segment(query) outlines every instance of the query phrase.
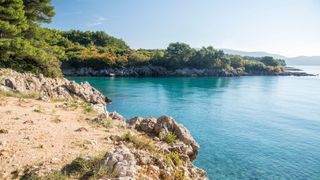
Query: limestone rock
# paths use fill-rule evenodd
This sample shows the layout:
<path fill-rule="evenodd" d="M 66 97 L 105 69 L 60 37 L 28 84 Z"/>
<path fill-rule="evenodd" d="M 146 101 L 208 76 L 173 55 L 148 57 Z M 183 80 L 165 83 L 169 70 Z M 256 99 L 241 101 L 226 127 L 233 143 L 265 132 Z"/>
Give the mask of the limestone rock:
<path fill-rule="evenodd" d="M 148 133 L 154 133 L 154 127 L 156 123 L 157 120 L 154 118 L 145 118 L 145 119 L 141 117 L 135 117 L 128 120 L 127 121 L 127 122 L 130 128 L 136 129 L 140 131 L 142 131 Z"/>
<path fill-rule="evenodd" d="M 125 121 L 125 118 L 123 116 L 116 112 L 110 112 L 109 114 L 109 118 L 114 119 L 112 120 Z"/>
<path fill-rule="evenodd" d="M 47 100 L 50 98 L 68 99 L 71 98 L 76 97 L 80 98 L 89 103 L 93 104 L 94 108 L 98 109 L 99 113 L 105 111 L 104 107 L 108 103 L 112 101 L 99 92 L 99 91 L 94 88 L 87 82 L 81 83 L 79 84 L 75 82 L 60 78 L 53 79 L 44 77 L 42 74 L 36 75 L 29 73 L 19 73 L 15 71 L 6 69 L 0 69 L 0 89 L 8 91 L 14 91 L 25 94 L 29 94 L 31 93 L 40 95 L 40 99 Z"/>
<path fill-rule="evenodd" d="M 144 118 L 138 117 L 132 118 L 127 121 L 128 126 L 137 130 L 140 131 L 144 132 L 148 134 L 153 134 L 160 138 L 161 139 L 163 139 L 163 137 L 166 133 L 171 132 L 175 134 L 179 140 L 185 144 L 188 148 L 185 149 L 185 153 L 187 153 L 190 158 L 191 162 L 192 161 L 197 158 L 196 157 L 198 153 L 199 149 L 199 145 L 193 138 L 188 130 L 182 125 L 177 123 L 172 117 L 166 116 L 162 116 L 157 119 L 151 118 Z"/>
<path fill-rule="evenodd" d="M 107 171 L 107 174 L 112 174 L 114 177 L 119 178 L 125 178 L 129 179 L 131 178 L 135 178 L 136 172 L 136 161 L 133 154 L 129 151 L 129 149 L 123 146 L 118 148 L 113 152 L 107 154 L 103 161 L 103 163 L 106 167 Z"/>

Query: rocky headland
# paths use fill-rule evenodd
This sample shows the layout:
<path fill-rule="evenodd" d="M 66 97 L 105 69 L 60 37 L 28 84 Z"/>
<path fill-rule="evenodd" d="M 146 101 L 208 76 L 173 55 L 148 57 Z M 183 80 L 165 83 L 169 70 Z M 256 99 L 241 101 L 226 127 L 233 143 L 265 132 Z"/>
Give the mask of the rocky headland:
<path fill-rule="evenodd" d="M 104 106 L 111 101 L 88 83 L 79 84 L 65 79 L 53 79 L 27 73 L 20 73 L 7 69 L 0 69 L 0 179 L 7 179 L 207 179 L 205 171 L 193 165 L 192 161 L 196 159 L 199 151 L 199 145 L 193 138 L 188 130 L 169 116 L 162 116 L 158 118 L 151 118 L 135 117 L 127 120 L 115 112 L 108 112 Z"/>
<path fill-rule="evenodd" d="M 90 67 L 74 68 L 62 68 L 63 74 L 66 76 L 96 76 L 119 77 L 204 77 L 213 76 L 222 77 L 245 76 L 312 76 L 314 75 L 299 71 L 292 71 L 284 69 L 284 71 L 279 73 L 275 72 L 256 71 L 252 72 L 245 72 L 237 70 L 211 69 L 182 68 L 182 69 L 171 70 L 163 67 L 148 65 L 150 66 L 133 67 L 125 68 L 127 67 L 119 68 L 112 68 L 98 69 L 94 69 Z"/>

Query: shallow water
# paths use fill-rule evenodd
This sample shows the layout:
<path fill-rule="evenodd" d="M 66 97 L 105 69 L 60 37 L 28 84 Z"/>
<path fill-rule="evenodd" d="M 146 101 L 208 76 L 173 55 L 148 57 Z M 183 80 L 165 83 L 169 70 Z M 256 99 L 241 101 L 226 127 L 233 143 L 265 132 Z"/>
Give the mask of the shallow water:
<path fill-rule="evenodd" d="M 200 153 L 194 164 L 207 170 L 209 179 L 316 179 L 320 179 L 320 77 L 265 77 L 203 78 L 87 78 L 80 78 L 68 78 L 78 81 L 87 81 L 113 100 L 112 104 L 107 107 L 109 111 L 116 111 L 128 118 L 139 115 L 144 117 L 153 116 L 157 117 L 164 114 L 169 114 L 187 127 L 201 146 Z"/>

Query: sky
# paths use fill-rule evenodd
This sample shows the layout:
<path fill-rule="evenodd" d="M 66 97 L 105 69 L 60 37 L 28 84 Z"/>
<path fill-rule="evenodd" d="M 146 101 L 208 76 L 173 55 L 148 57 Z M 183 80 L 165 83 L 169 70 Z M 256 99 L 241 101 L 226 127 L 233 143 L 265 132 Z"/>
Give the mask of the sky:
<path fill-rule="evenodd" d="M 172 42 L 182 42 L 190 44 L 193 48 L 200 48 L 204 46 L 213 46 L 216 48 L 224 48 L 248 51 L 262 51 L 284 55 L 290 57 L 303 55 L 308 56 L 316 56 L 320 55 L 320 0 L 53 0 L 53 4 L 56 9 L 56 15 L 53 19 L 52 23 L 45 26 L 62 30 L 74 29 L 95 31 L 101 30 L 118 38 L 125 40 L 130 47 L 136 49 L 141 48 L 164 49 Z"/>

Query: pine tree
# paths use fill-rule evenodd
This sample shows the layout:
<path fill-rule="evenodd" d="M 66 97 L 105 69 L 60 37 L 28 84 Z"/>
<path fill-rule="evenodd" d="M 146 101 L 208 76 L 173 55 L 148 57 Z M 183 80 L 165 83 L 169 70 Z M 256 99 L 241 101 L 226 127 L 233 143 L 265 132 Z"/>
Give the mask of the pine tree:
<path fill-rule="evenodd" d="M 22 31 L 26 30 L 28 27 L 24 11 L 24 7 L 23 0 L 0 0 L 0 36 L 1 40 L 5 38 L 13 38 L 18 36 L 21 35 Z"/>

